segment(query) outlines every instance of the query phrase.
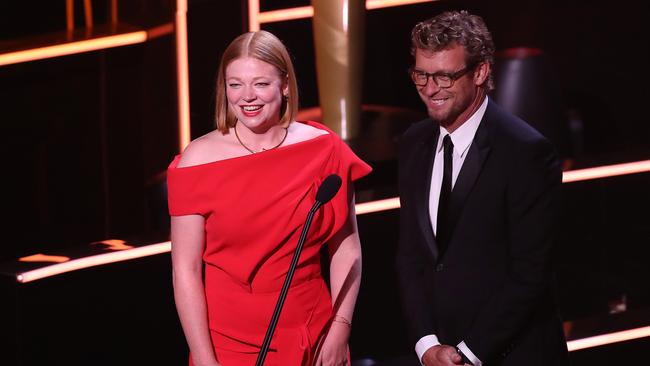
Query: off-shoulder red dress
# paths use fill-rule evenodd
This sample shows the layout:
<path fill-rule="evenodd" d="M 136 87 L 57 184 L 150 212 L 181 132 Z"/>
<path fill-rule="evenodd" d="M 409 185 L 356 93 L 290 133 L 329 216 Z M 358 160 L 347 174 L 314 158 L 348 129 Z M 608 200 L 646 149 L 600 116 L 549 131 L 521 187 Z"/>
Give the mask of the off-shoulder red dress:
<path fill-rule="evenodd" d="M 316 346 L 332 316 L 331 296 L 321 275 L 319 250 L 342 226 L 348 217 L 347 189 L 351 182 L 369 173 L 372 169 L 361 160 L 333 132 L 314 122 L 304 122 L 329 132 L 312 139 L 255 154 L 181 168 L 176 167 L 181 156 L 176 157 L 168 168 L 168 198 L 170 215 L 201 215 L 205 217 L 205 291 L 212 342 L 220 363 L 225 366 L 254 365 L 307 214 L 314 202 L 317 189 L 328 175 L 335 173 L 342 177 L 342 186 L 334 198 L 317 212 L 308 235 L 264 365 L 309 365 L 312 361 Z"/>

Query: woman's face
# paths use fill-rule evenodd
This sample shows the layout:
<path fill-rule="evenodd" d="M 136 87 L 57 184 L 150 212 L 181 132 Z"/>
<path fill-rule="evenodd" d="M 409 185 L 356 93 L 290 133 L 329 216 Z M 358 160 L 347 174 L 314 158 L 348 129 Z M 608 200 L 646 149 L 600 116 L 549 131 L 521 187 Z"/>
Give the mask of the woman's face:
<path fill-rule="evenodd" d="M 240 122 L 252 131 L 261 133 L 280 123 L 280 113 L 284 95 L 287 90 L 287 83 L 274 66 L 263 61 L 249 57 L 243 57 L 234 60 L 227 66 L 225 71 L 226 91 L 229 108 Z"/>

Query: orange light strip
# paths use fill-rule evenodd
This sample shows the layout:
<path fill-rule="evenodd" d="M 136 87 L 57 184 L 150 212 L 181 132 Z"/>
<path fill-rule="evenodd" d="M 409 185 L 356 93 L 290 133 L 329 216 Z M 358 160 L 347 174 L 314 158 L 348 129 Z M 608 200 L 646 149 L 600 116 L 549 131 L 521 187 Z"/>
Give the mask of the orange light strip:
<path fill-rule="evenodd" d="M 260 24 L 277 22 L 300 19 L 309 18 L 313 17 L 314 10 L 312 6 L 295 7 L 263 12 L 259 13 L 259 0 L 248 0 L 249 20 L 249 31 L 256 31 L 260 29 Z M 366 9 L 370 10 L 384 8 L 408 5 L 427 2 L 432 2 L 438 0 L 366 0 Z"/>
<path fill-rule="evenodd" d="M 566 183 L 579 181 L 596 179 L 617 176 L 638 173 L 650 171 L 650 160 L 644 160 L 646 161 L 641 161 L 611 165 L 597 167 L 564 172 L 563 177 L 563 182 Z"/>
<path fill-rule="evenodd" d="M 36 60 L 56 57 L 73 54 L 134 44 L 145 42 L 147 39 L 147 31 L 139 31 L 85 40 L 31 49 L 0 54 L 0 66 Z"/>
<path fill-rule="evenodd" d="M 191 138 L 190 119 L 189 82 L 188 49 L 187 34 L 187 0 L 177 0 L 175 20 L 176 30 L 176 49 L 177 71 L 178 124 L 178 134 L 179 152 L 183 150 L 190 142 Z"/>
<path fill-rule="evenodd" d="M 637 328 L 590 337 L 568 341 L 567 345 L 569 352 L 589 348 L 621 342 L 650 336 L 650 326 Z"/>
<path fill-rule="evenodd" d="M 26 283 L 40 279 L 64 273 L 91 267 L 133 259 L 169 252 L 171 249 L 171 241 L 159 243 L 136 248 L 106 253 L 75 259 L 26 272 L 21 273 L 16 276 L 17 281 L 21 283 Z"/>

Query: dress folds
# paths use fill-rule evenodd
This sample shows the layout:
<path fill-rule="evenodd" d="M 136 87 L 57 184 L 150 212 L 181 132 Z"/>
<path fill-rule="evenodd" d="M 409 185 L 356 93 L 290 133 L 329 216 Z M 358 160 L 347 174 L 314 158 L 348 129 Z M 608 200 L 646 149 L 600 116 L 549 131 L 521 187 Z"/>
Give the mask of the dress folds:
<path fill-rule="evenodd" d="M 225 366 L 254 365 L 308 212 L 314 204 L 317 190 L 323 180 L 332 173 L 342 177 L 342 186 L 334 198 L 315 214 L 264 365 L 307 365 L 311 363 L 316 346 L 332 316 L 330 293 L 321 275 L 320 249 L 343 225 L 348 217 L 348 188 L 351 182 L 369 173 L 372 169 L 356 156 L 335 134 L 316 122 L 303 122 L 328 132 L 312 139 L 255 154 L 178 168 L 179 156 L 174 159 L 168 169 L 168 198 L 170 216 L 201 215 L 205 218 L 205 290 L 211 336 L 219 362 Z"/>

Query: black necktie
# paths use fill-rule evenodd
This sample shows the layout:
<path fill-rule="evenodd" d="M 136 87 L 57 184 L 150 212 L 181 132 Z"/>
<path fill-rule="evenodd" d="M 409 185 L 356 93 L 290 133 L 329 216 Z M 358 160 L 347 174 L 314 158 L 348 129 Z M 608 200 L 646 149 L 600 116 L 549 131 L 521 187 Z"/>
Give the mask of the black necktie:
<path fill-rule="evenodd" d="M 441 254 L 443 254 L 447 243 L 447 237 L 450 233 L 446 232 L 447 216 L 448 207 L 452 189 L 452 178 L 453 144 L 451 140 L 450 135 L 446 135 L 443 140 L 444 154 L 443 176 L 439 199 L 437 218 L 437 225 L 436 236 Z"/>

